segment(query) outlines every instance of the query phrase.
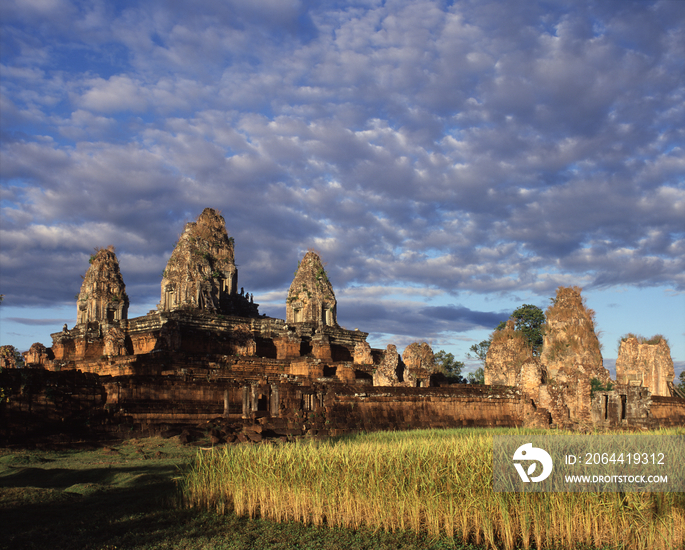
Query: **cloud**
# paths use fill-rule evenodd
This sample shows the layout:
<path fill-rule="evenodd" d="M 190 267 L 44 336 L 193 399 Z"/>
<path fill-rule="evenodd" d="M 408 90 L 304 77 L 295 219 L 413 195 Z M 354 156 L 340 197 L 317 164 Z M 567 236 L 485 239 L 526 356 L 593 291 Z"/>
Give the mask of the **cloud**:
<path fill-rule="evenodd" d="M 195 2 L 191 7 L 167 3 L 88 4 L 64 2 L 10 3 L 2 26 L 2 240 L 0 256 L 4 293 L 31 304 L 70 303 L 93 247 L 115 244 L 133 303 L 156 302 L 160 273 L 185 222 L 195 219 L 206 205 L 221 210 L 234 237 L 242 286 L 269 297 L 286 289 L 298 260 L 309 247 L 320 250 L 338 292 L 369 287 L 376 307 L 350 295 L 352 307 L 361 311 L 344 322 L 403 338 L 416 328 L 433 339 L 493 325 L 497 313 L 433 303 L 425 296 L 402 303 L 384 300 L 384 288 L 426 288 L 458 303 L 460 293 L 504 295 L 523 291 L 548 297 L 562 283 L 604 288 L 619 285 L 662 286 L 685 291 L 684 104 L 682 8 L 675 2 L 558 4 L 482 2 L 375 2 L 347 5 L 288 2 Z"/>
<path fill-rule="evenodd" d="M 141 89 L 141 84 L 126 76 L 113 76 L 106 80 L 99 78 L 88 81 L 89 88 L 77 102 L 85 109 L 98 112 L 112 112 L 126 110 L 137 112 L 143 112 L 148 106 L 149 102 L 145 95 L 145 91 Z"/>
<path fill-rule="evenodd" d="M 9 317 L 5 320 L 14 322 L 22 325 L 33 326 L 55 326 L 61 324 L 66 323 L 71 321 L 71 319 L 39 319 L 25 318 Z"/>

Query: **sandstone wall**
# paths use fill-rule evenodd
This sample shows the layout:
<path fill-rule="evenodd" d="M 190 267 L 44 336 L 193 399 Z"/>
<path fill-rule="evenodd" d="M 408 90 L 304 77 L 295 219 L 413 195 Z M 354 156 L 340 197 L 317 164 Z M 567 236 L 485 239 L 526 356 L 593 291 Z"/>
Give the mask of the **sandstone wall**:
<path fill-rule="evenodd" d="M 446 388 L 396 388 L 367 387 L 353 392 L 346 388 L 332 388 L 326 395 L 324 403 L 328 424 L 334 433 L 343 433 L 351 431 L 368 431 L 421 428 L 438 428 L 468 426 L 477 427 L 517 427 L 523 425 L 525 409 L 529 406 L 521 399 L 521 393 L 511 388 L 489 388 L 464 385 Z"/>
<path fill-rule="evenodd" d="M 0 386 L 3 390 L 4 398 L 0 405 L 0 445 L 20 440 L 36 442 L 44 438 L 49 439 L 60 433 L 67 433 L 76 438 L 100 429 L 110 421 L 105 411 L 106 391 L 99 376 L 72 371 L 62 373 L 47 371 L 41 368 L 23 368 L 0 371 Z"/>
<path fill-rule="evenodd" d="M 532 349 L 521 332 L 517 332 L 514 328 L 514 320 L 509 320 L 504 328 L 494 332 L 491 338 L 491 343 L 486 356 L 484 372 L 486 385 L 501 385 L 512 386 L 516 385 L 522 364 L 533 358 Z"/>
<path fill-rule="evenodd" d="M 171 423 L 193 423 L 225 415 L 225 392 L 228 392 L 229 404 L 229 413 L 239 417 L 242 415 L 242 394 L 239 387 L 232 388 L 229 384 L 197 380 L 188 381 L 169 378 L 164 378 L 153 381 L 135 376 L 131 376 L 104 383 L 107 393 L 107 406 L 119 416 L 130 418 L 132 422 Z"/>
<path fill-rule="evenodd" d="M 670 397 L 652 396 L 651 414 L 655 422 L 654 427 L 666 427 L 685 426 L 685 400 L 677 397 Z"/>
<path fill-rule="evenodd" d="M 608 427 L 619 427 L 638 426 L 646 428 L 656 428 L 658 424 L 653 417 L 652 406 L 652 395 L 644 388 L 619 384 L 606 391 L 596 391 L 592 399 L 592 419 L 595 426 Z"/>
<path fill-rule="evenodd" d="M 654 337 L 648 341 L 632 335 L 621 340 L 616 365 L 617 383 L 645 387 L 655 396 L 671 397 L 671 393 L 668 387 L 668 383 L 674 380 L 674 368 L 668 344 L 663 337 Z"/>

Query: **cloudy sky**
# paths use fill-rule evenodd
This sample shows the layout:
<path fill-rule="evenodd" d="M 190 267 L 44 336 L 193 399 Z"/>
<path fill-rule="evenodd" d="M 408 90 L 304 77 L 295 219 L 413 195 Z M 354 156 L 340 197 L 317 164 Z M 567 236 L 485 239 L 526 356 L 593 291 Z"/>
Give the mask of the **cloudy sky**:
<path fill-rule="evenodd" d="M 262 312 L 284 318 L 286 293 L 299 259 L 310 247 L 321 253 L 336 291 L 340 324 L 369 332 L 375 347 L 426 340 L 460 358 L 523 302 L 546 308 L 558 285 L 579 285 L 596 314 L 607 367 L 616 359 L 618 337 L 628 332 L 667 335 L 678 373 L 685 365 L 685 1 L 384 1 L 210 0 L 180 1 L 2 0 L 0 37 L 2 230 L 0 243 L 1 343 L 24 349 L 76 320 L 75 297 L 94 247 L 116 246 L 134 317 L 156 307 L 162 271 L 184 224 L 209 206 L 221 211 L 235 240 L 241 287 L 254 294 Z"/>

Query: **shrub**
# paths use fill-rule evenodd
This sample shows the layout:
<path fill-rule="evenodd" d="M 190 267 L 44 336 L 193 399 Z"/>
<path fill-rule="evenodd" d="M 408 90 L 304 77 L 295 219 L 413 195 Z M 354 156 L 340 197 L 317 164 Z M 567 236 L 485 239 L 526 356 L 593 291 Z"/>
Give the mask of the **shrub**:
<path fill-rule="evenodd" d="M 591 398 L 597 392 L 607 391 L 611 391 L 613 389 L 613 385 L 610 381 L 605 385 L 597 378 L 593 378 L 590 380 L 591 390 Z"/>

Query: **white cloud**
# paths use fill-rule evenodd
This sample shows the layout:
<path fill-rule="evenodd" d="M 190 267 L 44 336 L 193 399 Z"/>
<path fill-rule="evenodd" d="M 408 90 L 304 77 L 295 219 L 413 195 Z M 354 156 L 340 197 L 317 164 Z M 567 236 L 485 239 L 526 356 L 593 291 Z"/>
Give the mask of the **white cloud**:
<path fill-rule="evenodd" d="M 106 80 L 101 78 L 92 79 L 87 82 L 89 88 L 77 102 L 85 108 L 101 112 L 110 112 L 124 111 L 143 112 L 149 107 L 148 90 L 143 88 L 140 82 L 134 80 L 127 76 L 115 75 Z"/>
<path fill-rule="evenodd" d="M 382 299 L 382 291 L 409 285 L 453 297 L 462 292 L 505 294 L 528 291 L 549 297 L 558 284 L 665 286 L 684 290 L 683 100 L 685 92 L 682 68 L 683 34 L 677 23 L 683 9 L 664 2 L 617 4 L 462 2 L 371 2 L 340 6 L 294 2 L 206 2 L 169 6 L 163 3 L 13 3 L 3 24 L 2 141 L 3 230 L 14 252 L 2 255 L 3 280 L 25 299 L 49 301 L 56 293 L 63 297 L 83 269 L 77 260 L 96 246 L 116 244 L 131 273 L 135 301 L 157 300 L 157 272 L 184 222 L 195 218 L 205 205 L 221 209 L 236 240 L 242 282 L 268 302 L 286 288 L 297 260 L 308 247 L 318 247 L 341 294 L 350 286 L 374 288 L 367 300 Z M 410 330 L 411 304 L 386 303 L 376 312 L 359 300 L 351 305 L 392 324 L 373 328 L 379 334 L 406 334 Z M 38 261 L 63 268 L 45 290 L 46 272 L 29 270 Z M 449 340 L 443 325 L 427 318 L 426 335 Z M 34 297 L 29 290 L 33 279 L 43 285 Z"/>

